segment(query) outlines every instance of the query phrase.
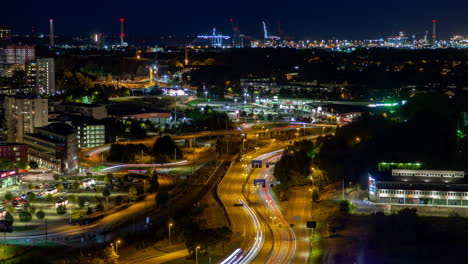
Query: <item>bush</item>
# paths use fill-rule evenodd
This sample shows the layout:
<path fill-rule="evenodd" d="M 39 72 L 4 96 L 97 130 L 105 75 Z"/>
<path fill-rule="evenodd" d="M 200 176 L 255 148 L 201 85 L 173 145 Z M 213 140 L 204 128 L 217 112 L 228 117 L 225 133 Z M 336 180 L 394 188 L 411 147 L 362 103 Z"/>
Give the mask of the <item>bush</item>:
<path fill-rule="evenodd" d="M 36 213 L 36 218 L 39 219 L 44 219 L 45 217 L 45 213 L 42 209 L 40 210 Z"/>
<path fill-rule="evenodd" d="M 102 203 L 101 202 L 99 203 L 95 206 L 95 211 L 98 212 L 102 212 L 104 211 L 104 207 Z"/>
<path fill-rule="evenodd" d="M 319 200 L 319 194 L 318 190 L 314 188 L 314 190 L 313 188 L 312 198 L 314 202 L 318 202 Z"/>
<path fill-rule="evenodd" d="M 48 194 L 45 196 L 45 200 L 48 202 L 52 202 L 54 199 L 52 194 Z"/>
<path fill-rule="evenodd" d="M 63 215 L 67 212 L 67 208 L 64 206 L 58 206 L 56 210 L 57 214 L 59 215 Z"/>
<path fill-rule="evenodd" d="M 33 192 L 29 192 L 27 195 L 28 200 L 31 202 L 35 201 L 36 199 L 36 194 Z"/>
<path fill-rule="evenodd" d="M 12 193 L 8 191 L 5 195 L 5 197 L 4 195 L 5 200 L 9 201 L 13 199 L 14 197 Z"/>
<path fill-rule="evenodd" d="M 22 211 L 21 213 L 20 211 L 19 217 L 21 222 L 26 222 L 31 221 L 32 217 L 32 214 L 30 212 L 26 211 Z"/>
<path fill-rule="evenodd" d="M 87 215 L 91 215 L 93 212 L 92 208 L 90 207 L 88 207 L 86 213 Z"/>
<path fill-rule="evenodd" d="M 119 195 L 115 197 L 115 205 L 117 206 L 121 205 L 123 201 L 123 197 L 120 195 Z"/>

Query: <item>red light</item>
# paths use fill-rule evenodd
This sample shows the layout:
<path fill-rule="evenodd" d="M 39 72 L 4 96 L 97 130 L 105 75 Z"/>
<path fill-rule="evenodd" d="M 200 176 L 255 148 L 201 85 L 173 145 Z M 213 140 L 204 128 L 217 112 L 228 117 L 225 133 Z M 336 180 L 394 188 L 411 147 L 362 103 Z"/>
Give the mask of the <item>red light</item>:
<path fill-rule="evenodd" d="M 432 20 L 432 23 L 437 23 L 439 21 L 435 20 Z"/>
<path fill-rule="evenodd" d="M 125 37 L 125 34 L 120 34 L 121 37 Z"/>
<path fill-rule="evenodd" d="M 120 22 L 124 22 L 126 20 L 122 18 L 121 17 Z"/>

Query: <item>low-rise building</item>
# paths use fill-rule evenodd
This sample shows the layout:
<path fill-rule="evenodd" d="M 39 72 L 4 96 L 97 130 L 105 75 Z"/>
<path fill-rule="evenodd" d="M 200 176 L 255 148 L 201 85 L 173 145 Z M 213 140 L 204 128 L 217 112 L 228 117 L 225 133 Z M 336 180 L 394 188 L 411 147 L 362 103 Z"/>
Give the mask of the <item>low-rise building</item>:
<path fill-rule="evenodd" d="M 68 175 L 77 173 L 78 169 L 78 152 L 77 131 L 70 125 L 63 123 L 52 123 L 44 127 L 35 128 L 35 132 L 24 136 L 24 142 L 29 148 L 30 160 L 38 162 L 39 166 L 45 167 Z"/>
<path fill-rule="evenodd" d="M 437 206 L 468 206 L 468 178 L 465 178 L 464 171 L 425 170 L 397 169 L 392 169 L 391 173 L 380 172 L 369 175 L 369 200 L 376 203 L 389 204 L 403 204 L 414 205 Z"/>
<path fill-rule="evenodd" d="M 123 120 L 131 119 L 135 119 L 141 121 L 146 121 L 148 120 L 156 124 L 162 125 L 171 123 L 171 113 L 143 113 L 141 114 L 134 114 L 125 116 L 121 116 Z"/>
<path fill-rule="evenodd" d="M 92 117 L 99 120 L 103 119 L 108 117 L 107 109 L 106 106 L 102 105 L 94 104 L 72 103 L 67 103 L 63 104 L 60 104 L 55 106 L 55 111 L 60 112 L 78 113 L 84 116 Z"/>

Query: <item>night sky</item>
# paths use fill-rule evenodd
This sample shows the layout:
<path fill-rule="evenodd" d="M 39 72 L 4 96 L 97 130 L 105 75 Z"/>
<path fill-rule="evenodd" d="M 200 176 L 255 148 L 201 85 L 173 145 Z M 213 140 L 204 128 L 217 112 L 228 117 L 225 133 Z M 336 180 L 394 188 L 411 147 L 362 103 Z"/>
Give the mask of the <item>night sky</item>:
<path fill-rule="evenodd" d="M 231 35 L 230 17 L 239 21 L 240 29 L 243 34 L 258 37 L 262 36 L 261 20 L 266 21 L 273 36 L 277 33 L 277 20 L 281 23 L 286 35 L 304 39 L 328 39 L 334 37 L 341 39 L 355 39 L 387 37 L 402 31 L 421 39 L 426 30 L 431 30 L 431 19 L 439 20 L 439 37 L 446 38 L 458 34 L 468 37 L 468 0 L 447 0 L 443 1 L 425 0 L 395 0 L 391 1 L 361 0 L 310 1 L 248 0 L 217 1 L 209 0 L 125 1 L 121 0 L 107 1 L 92 0 L 70 1 L 27 1 L 5 0 L 0 5 L 0 24 L 11 24 L 16 33 L 29 33 L 32 25 L 39 32 L 47 32 L 48 19 L 52 17 L 56 20 L 56 34 L 71 35 L 101 32 L 109 34 L 118 34 L 120 17 L 127 18 L 126 34 L 135 37 L 147 37 L 171 34 L 178 36 L 209 33 L 212 27 L 217 27 L 219 32 Z"/>

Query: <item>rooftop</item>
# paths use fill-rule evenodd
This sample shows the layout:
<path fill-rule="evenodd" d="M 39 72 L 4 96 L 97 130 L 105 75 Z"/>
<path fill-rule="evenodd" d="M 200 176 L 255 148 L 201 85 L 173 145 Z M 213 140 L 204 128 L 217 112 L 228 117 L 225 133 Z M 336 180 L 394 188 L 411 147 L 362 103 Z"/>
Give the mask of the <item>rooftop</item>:
<path fill-rule="evenodd" d="M 76 131 L 72 126 L 71 126 L 67 124 L 57 122 L 59 123 L 52 123 L 46 126 L 38 128 L 36 129 L 43 130 L 53 133 L 65 136 L 70 135 L 77 132 Z"/>
<path fill-rule="evenodd" d="M 86 107 L 100 107 L 105 105 L 93 104 L 89 104 L 81 103 L 72 102 L 68 103 L 65 103 L 61 105 L 69 106 Z"/>

